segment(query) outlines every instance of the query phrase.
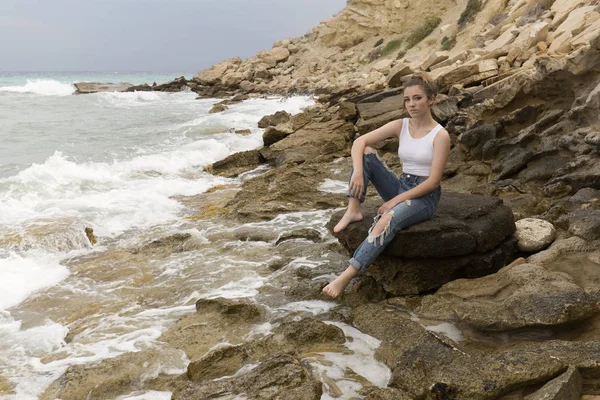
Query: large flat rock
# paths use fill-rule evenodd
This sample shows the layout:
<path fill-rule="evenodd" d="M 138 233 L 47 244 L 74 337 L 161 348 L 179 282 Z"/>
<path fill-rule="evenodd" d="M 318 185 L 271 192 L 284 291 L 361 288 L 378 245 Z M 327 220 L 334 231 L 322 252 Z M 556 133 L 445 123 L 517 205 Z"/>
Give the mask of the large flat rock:
<path fill-rule="evenodd" d="M 496 247 L 515 232 L 515 224 L 512 211 L 499 199 L 482 196 L 448 192 L 443 193 L 437 210 L 432 219 L 413 226 L 399 233 L 383 252 L 384 255 L 407 259 L 420 258 L 444 258 L 469 255 L 473 253 L 484 253 Z M 343 246 L 353 252 L 366 237 L 381 200 L 367 201 L 363 206 L 363 221 L 351 224 L 342 232 L 334 234 Z M 331 230 L 345 212 L 341 211 L 332 216 L 327 226 Z"/>

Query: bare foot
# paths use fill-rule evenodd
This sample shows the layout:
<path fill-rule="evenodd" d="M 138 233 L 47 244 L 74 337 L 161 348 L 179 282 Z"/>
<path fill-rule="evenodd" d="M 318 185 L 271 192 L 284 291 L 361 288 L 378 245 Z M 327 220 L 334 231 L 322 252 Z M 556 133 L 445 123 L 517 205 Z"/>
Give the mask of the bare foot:
<path fill-rule="evenodd" d="M 333 230 L 336 233 L 340 232 L 346 228 L 349 224 L 355 222 L 362 221 L 363 217 L 362 213 L 358 212 L 351 212 L 347 210 L 343 217 L 340 220 L 336 225 Z"/>
<path fill-rule="evenodd" d="M 358 274 L 358 270 L 351 266 L 348 266 L 346 270 L 339 276 L 333 281 L 323 288 L 323 293 L 331 297 L 336 297 L 341 294 L 348 285 L 353 278 Z"/>

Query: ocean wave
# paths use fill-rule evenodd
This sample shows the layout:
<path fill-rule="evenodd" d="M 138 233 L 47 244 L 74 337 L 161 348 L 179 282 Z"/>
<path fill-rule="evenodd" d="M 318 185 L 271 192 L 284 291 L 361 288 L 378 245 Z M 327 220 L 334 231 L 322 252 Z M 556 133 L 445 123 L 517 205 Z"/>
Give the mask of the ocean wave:
<path fill-rule="evenodd" d="M 161 100 L 160 94 L 156 92 L 136 91 L 132 92 L 106 92 L 98 93 L 97 95 L 101 100 L 113 105 L 119 106 L 120 105 L 126 105 L 130 106 L 141 105 L 148 103 L 159 101 Z"/>
<path fill-rule="evenodd" d="M 32 79 L 27 81 L 26 85 L 20 86 L 8 86 L 0 87 L 0 92 L 28 93 L 46 96 L 67 96 L 72 95 L 75 91 L 75 87 L 71 84 L 63 83 L 55 80 L 47 79 Z"/>

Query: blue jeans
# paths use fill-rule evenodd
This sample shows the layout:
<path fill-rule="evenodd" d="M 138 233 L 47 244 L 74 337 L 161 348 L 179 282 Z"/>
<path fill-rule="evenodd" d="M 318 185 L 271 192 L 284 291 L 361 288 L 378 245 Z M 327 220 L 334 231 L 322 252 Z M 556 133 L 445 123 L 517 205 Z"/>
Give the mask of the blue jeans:
<path fill-rule="evenodd" d="M 370 234 L 382 215 L 377 215 L 367 237 L 355 251 L 349 263 L 360 272 L 364 272 L 367 268 L 394 238 L 399 231 L 417 223 L 430 219 L 436 210 L 441 194 L 441 186 L 421 197 L 405 201 L 397 205 L 392 209 L 386 212 L 392 214 L 390 222 L 381 234 L 374 236 Z M 387 202 L 398 195 L 411 189 L 423 182 L 427 178 L 408 174 L 402 174 L 399 179 L 383 162 L 376 153 L 367 153 L 363 157 L 364 190 L 359 199 L 361 204 L 365 199 L 368 182 L 372 183 L 383 200 Z"/>

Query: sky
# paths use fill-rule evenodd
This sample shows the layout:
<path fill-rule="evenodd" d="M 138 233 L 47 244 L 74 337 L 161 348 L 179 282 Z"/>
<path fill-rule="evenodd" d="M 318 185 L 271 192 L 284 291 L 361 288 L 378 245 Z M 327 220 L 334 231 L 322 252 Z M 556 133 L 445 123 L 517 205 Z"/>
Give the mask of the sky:
<path fill-rule="evenodd" d="M 51 0 L 0 0 L 0 71 L 152 71 L 159 72 L 182 71 L 199 71 L 225 59 L 237 56 L 247 58 L 262 50 L 269 50 L 276 40 L 301 36 L 322 20 L 330 18 L 345 7 L 346 0 Z"/>

